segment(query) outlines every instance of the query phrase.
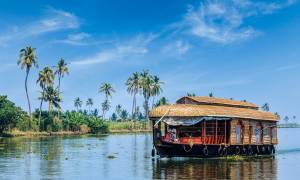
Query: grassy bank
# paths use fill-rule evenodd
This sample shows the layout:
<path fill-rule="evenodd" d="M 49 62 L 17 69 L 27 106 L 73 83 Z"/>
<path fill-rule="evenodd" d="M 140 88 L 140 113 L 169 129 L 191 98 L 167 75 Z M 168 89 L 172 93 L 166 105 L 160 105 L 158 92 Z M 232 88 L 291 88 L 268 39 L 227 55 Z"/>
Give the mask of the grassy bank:
<path fill-rule="evenodd" d="M 118 122 L 106 121 L 108 122 L 104 122 L 105 126 L 109 127 L 107 132 L 99 132 L 98 134 L 116 133 L 134 133 L 145 132 L 149 132 L 152 130 L 147 128 L 147 122 L 145 121 L 126 121 Z M 92 132 L 89 129 L 83 128 L 76 131 L 59 131 L 55 132 L 39 131 L 21 131 L 17 129 L 12 129 L 11 131 L 7 131 L 3 132 L 0 136 L 5 137 L 12 137 L 25 136 L 29 137 L 44 136 L 63 136 L 74 135 L 93 134 L 97 134 Z"/>
<path fill-rule="evenodd" d="M 108 131 L 111 133 L 119 133 L 136 132 L 149 132 L 152 130 L 147 128 L 147 121 L 125 121 L 117 122 L 109 121 L 104 123 L 108 126 Z"/>

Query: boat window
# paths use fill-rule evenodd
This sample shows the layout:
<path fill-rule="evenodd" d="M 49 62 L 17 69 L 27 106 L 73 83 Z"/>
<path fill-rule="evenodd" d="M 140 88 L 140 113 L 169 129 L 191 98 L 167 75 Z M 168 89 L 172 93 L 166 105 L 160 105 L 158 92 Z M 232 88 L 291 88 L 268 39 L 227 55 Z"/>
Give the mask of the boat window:
<path fill-rule="evenodd" d="M 237 142 L 239 145 L 241 142 L 241 126 L 237 126 L 236 128 L 236 132 Z"/>
<path fill-rule="evenodd" d="M 256 143 L 259 144 L 261 143 L 261 128 L 260 127 L 256 127 L 255 131 Z"/>
<path fill-rule="evenodd" d="M 207 121 L 206 124 L 206 134 L 207 136 L 211 136 L 215 135 L 216 131 L 215 133 L 216 125 L 215 121 Z"/>
<path fill-rule="evenodd" d="M 178 128 L 179 137 L 200 137 L 202 134 L 202 129 L 200 127 L 190 126 L 188 127 L 182 127 Z"/>

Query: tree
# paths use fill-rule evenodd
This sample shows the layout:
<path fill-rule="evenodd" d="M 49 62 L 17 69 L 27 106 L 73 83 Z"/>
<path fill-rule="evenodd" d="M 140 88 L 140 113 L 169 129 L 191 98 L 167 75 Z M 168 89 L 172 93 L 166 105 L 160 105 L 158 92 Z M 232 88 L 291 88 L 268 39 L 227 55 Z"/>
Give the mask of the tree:
<path fill-rule="evenodd" d="M 74 105 L 77 110 L 78 113 L 79 110 L 82 106 L 82 102 L 80 98 L 78 96 L 74 101 Z"/>
<path fill-rule="evenodd" d="M 109 118 L 113 121 L 116 121 L 117 120 L 117 116 L 116 113 L 112 113 L 111 118 Z"/>
<path fill-rule="evenodd" d="M 211 91 L 209 94 L 209 97 L 214 97 L 213 93 Z"/>
<path fill-rule="evenodd" d="M 125 84 L 126 84 L 127 88 L 127 92 L 131 94 L 132 95 L 133 95 L 132 112 L 132 117 L 133 117 L 136 111 L 136 96 L 139 90 L 140 86 L 140 74 L 138 72 L 134 72 L 131 77 L 129 77 Z"/>
<path fill-rule="evenodd" d="M 187 93 L 187 96 L 190 97 L 195 97 L 197 95 L 194 93 Z"/>
<path fill-rule="evenodd" d="M 44 96 L 45 94 L 44 100 L 47 102 L 49 102 L 49 108 L 48 110 L 50 114 L 53 110 L 53 105 L 56 108 L 60 109 L 60 104 L 61 100 L 59 91 L 57 90 L 59 89 L 54 89 L 53 86 L 49 86 L 45 88 L 45 92 Z"/>
<path fill-rule="evenodd" d="M 168 104 L 168 100 L 164 97 L 160 98 L 162 99 L 159 99 L 155 105 L 155 107 L 158 107 L 159 106 Z"/>
<path fill-rule="evenodd" d="M 277 112 L 274 113 L 280 121 L 281 117 L 279 113 Z"/>
<path fill-rule="evenodd" d="M 144 107 L 146 119 L 148 119 L 149 105 L 149 99 L 151 96 L 151 90 L 153 81 L 152 77 L 149 73 L 148 70 L 144 70 L 140 75 L 141 76 L 140 81 L 140 88 L 141 88 L 144 99 Z"/>
<path fill-rule="evenodd" d="M 45 88 L 49 86 L 52 86 L 54 81 L 54 75 L 52 69 L 46 66 L 43 70 L 40 71 L 38 76 L 37 83 L 39 83 L 40 86 L 42 90 L 41 95 L 39 98 L 40 102 L 39 113 L 39 122 L 40 124 L 41 117 L 42 105 L 45 98 Z"/>
<path fill-rule="evenodd" d="M 130 114 L 126 111 L 128 110 L 123 109 L 121 112 L 121 118 L 122 120 L 126 120 L 128 118 L 128 114 Z"/>
<path fill-rule="evenodd" d="M 118 117 L 122 117 L 121 116 L 122 107 L 119 103 L 116 107 L 116 113 Z"/>
<path fill-rule="evenodd" d="M 26 73 L 25 82 L 25 89 L 27 100 L 29 113 L 30 119 L 30 125 L 28 126 L 31 126 L 32 117 L 31 110 L 30 98 L 29 97 L 27 85 L 28 80 L 28 76 L 31 69 L 31 67 L 38 67 L 36 54 L 35 51 L 36 49 L 30 46 L 25 48 L 24 48 L 20 50 L 19 57 L 17 64 L 20 65 L 22 70 L 25 69 Z"/>
<path fill-rule="evenodd" d="M 103 112 L 102 117 L 104 120 L 105 116 L 105 112 L 107 112 L 109 110 L 110 106 L 110 104 L 108 100 L 105 100 L 102 104 L 102 110 Z"/>
<path fill-rule="evenodd" d="M 152 105 L 152 109 L 154 105 L 154 101 L 156 96 L 160 95 L 161 91 L 162 93 L 162 89 L 161 85 L 165 83 L 161 82 L 158 76 L 153 76 L 153 79 L 151 87 L 151 95 L 153 98 Z"/>
<path fill-rule="evenodd" d="M 30 121 L 30 117 L 19 107 L 16 107 L 15 104 L 7 99 L 7 96 L 1 96 L 0 94 L 0 133 L 3 133 L 3 131 L 11 129 L 9 128 L 11 127 L 15 127 L 17 123 L 21 121 L 25 122 L 29 122 Z"/>
<path fill-rule="evenodd" d="M 109 109 L 110 107 L 109 102 L 109 98 L 113 97 L 112 96 L 112 93 L 116 92 L 115 91 L 111 85 L 112 84 L 106 83 L 102 83 L 99 89 L 100 94 L 101 93 L 104 93 L 105 97 L 105 99 L 103 103 L 102 104 L 102 115 L 103 119 L 105 118 L 105 114 Z"/>
<path fill-rule="evenodd" d="M 93 106 L 93 99 L 92 98 L 88 98 L 86 102 L 86 107 L 87 105 L 89 107 L 89 111 L 91 111 L 91 107 Z"/>
<path fill-rule="evenodd" d="M 262 109 L 264 111 L 268 112 L 270 109 L 269 105 L 270 104 L 267 103 L 263 104 Z"/>
<path fill-rule="evenodd" d="M 288 116 L 285 116 L 283 120 L 284 120 L 286 124 L 288 124 L 289 118 Z"/>
<path fill-rule="evenodd" d="M 69 68 L 67 66 L 67 62 L 66 64 L 63 58 L 61 58 L 58 62 L 57 66 L 55 66 L 56 70 L 55 71 L 55 75 L 59 76 L 58 77 L 58 92 L 60 92 L 61 79 L 63 78 L 65 74 L 69 74 Z"/>

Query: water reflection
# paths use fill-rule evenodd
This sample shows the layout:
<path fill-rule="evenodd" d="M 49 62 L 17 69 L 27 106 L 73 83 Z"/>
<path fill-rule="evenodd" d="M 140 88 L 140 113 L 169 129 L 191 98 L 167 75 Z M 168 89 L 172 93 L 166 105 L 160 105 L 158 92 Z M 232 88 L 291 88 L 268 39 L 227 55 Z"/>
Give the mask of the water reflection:
<path fill-rule="evenodd" d="M 200 159 L 186 160 L 188 159 L 162 160 L 155 160 L 153 163 L 153 179 L 238 179 L 277 179 L 277 160 L 271 157 L 267 157 L 269 158 L 252 159 L 240 161 L 229 161 L 217 159 L 206 160 Z"/>
<path fill-rule="evenodd" d="M 300 145 L 297 139 L 300 135 L 300 130 L 280 129 L 280 144 L 275 158 L 255 158 L 242 161 L 229 161 L 217 159 L 203 160 L 205 159 L 185 159 L 181 158 L 167 159 L 151 159 L 152 139 L 151 134 L 116 134 L 105 136 L 47 137 L 41 138 L 0 138 L 0 179 L 72 179 L 105 179 L 137 179 L 242 179 L 297 179 L 300 175 L 300 158 L 299 154 Z"/>

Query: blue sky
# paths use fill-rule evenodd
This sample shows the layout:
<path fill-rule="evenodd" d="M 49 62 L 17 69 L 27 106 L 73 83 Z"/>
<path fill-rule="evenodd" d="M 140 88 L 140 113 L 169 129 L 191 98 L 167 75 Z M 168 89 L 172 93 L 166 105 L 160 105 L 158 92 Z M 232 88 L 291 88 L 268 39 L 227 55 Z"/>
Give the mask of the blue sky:
<path fill-rule="evenodd" d="M 300 73 L 300 22 L 300 3 L 295 0 L 264 1 L 238 0 L 221 1 L 217 0 L 206 1 L 192 0 L 183 1 L 179 0 L 165 1 L 157 0 L 147 1 L 133 0 L 129 1 L 123 0 L 89 0 L 83 1 L 75 0 L 71 3 L 67 1 L 28 1 L 22 5 L 16 0 L 0 2 L 0 52 L 1 56 L 0 77 L 0 94 L 6 94 L 18 105 L 27 109 L 24 87 L 25 72 L 21 71 L 16 65 L 19 49 L 30 45 L 36 48 L 40 69 L 46 65 L 53 66 L 62 56 L 70 65 L 70 75 L 65 77 L 62 82 L 63 100 L 63 109 L 73 109 L 73 101 L 77 96 L 84 100 L 90 97 L 94 98 L 95 106 L 99 107 L 104 97 L 97 92 L 101 82 L 110 82 L 117 91 L 112 100 L 112 107 L 120 103 L 130 111 L 131 96 L 127 94 L 124 83 L 132 72 L 149 69 L 152 74 L 158 75 L 164 83 L 162 96 L 165 96 L 172 102 L 189 92 L 204 96 L 211 92 L 218 97 L 233 98 L 237 100 L 247 100 L 261 106 L 265 101 L 269 103 L 273 112 L 278 112 L 284 116 L 300 116 L 298 103 L 300 99 L 300 85 L 299 81 Z M 31 71 L 29 86 L 33 106 L 38 107 L 38 87 L 35 82 L 38 69 Z M 142 98 L 138 97 L 140 106 Z"/>

